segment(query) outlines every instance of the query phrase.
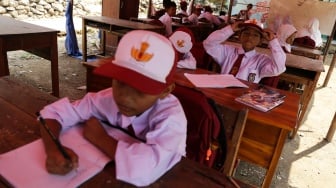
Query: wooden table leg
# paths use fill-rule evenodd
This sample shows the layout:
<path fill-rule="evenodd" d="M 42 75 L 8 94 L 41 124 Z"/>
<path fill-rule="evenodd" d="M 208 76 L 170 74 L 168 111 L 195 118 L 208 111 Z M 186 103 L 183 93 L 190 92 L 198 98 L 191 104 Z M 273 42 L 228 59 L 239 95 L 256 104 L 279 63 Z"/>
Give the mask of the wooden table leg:
<path fill-rule="evenodd" d="M 333 54 L 333 58 L 332 60 L 329 68 L 325 79 L 323 85 L 323 87 L 326 87 L 327 86 L 329 81 L 334 68 L 336 63 L 336 53 Z"/>
<path fill-rule="evenodd" d="M 84 18 L 82 20 L 82 50 L 83 62 L 86 62 L 87 60 L 87 31 L 86 22 Z"/>
<path fill-rule="evenodd" d="M 333 118 L 333 119 L 330 126 L 327 134 L 325 139 L 329 142 L 331 142 L 332 139 L 334 135 L 336 128 L 336 111 Z"/>
<path fill-rule="evenodd" d="M 271 162 L 267 171 L 263 182 L 262 185 L 263 188 L 269 188 L 272 181 L 273 176 L 276 170 L 278 162 L 282 152 L 286 138 L 287 138 L 289 131 L 284 129 L 281 129 L 281 130 L 276 147 L 275 147 L 273 156 Z"/>
<path fill-rule="evenodd" d="M 57 39 L 57 35 L 58 34 L 54 33 L 51 40 L 50 53 L 51 69 L 52 87 L 52 94 L 57 97 L 59 97 L 59 82 L 58 65 L 58 50 Z"/>
<path fill-rule="evenodd" d="M 5 44 L 4 40 L 1 37 L 0 39 L 0 77 L 3 76 L 9 75 L 9 69 L 7 55 L 7 51 L 6 51 L 4 46 Z"/>

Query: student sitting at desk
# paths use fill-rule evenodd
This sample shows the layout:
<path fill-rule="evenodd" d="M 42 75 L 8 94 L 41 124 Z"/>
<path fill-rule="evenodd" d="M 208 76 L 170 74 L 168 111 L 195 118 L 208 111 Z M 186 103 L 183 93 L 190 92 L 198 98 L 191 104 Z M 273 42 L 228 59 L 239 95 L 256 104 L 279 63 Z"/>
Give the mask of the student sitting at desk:
<path fill-rule="evenodd" d="M 314 48 L 321 47 L 323 43 L 322 38 L 322 36 L 319 27 L 319 20 L 316 18 L 315 18 L 310 19 L 310 20 L 307 25 L 306 25 L 302 28 L 298 30 L 296 37 L 294 40 L 294 44 L 299 45 L 297 46 L 302 46 L 310 48 Z"/>
<path fill-rule="evenodd" d="M 281 46 L 282 46 L 285 52 L 290 53 L 291 51 L 291 45 L 293 44 L 295 37 L 297 33 L 297 31 L 295 27 L 291 24 L 281 24 L 277 32 L 277 36 Z"/>
<path fill-rule="evenodd" d="M 197 25 L 198 23 L 198 18 L 201 14 L 202 10 L 202 7 L 200 6 L 195 6 L 192 13 L 188 18 L 189 22 L 192 24 L 193 24 Z"/>
<path fill-rule="evenodd" d="M 235 77 L 252 82 L 257 83 L 264 77 L 270 77 L 279 75 L 285 71 L 286 67 L 285 68 L 286 55 L 272 31 L 267 30 L 263 30 L 255 20 L 251 20 L 244 23 L 238 22 L 213 32 L 202 42 L 207 53 L 220 65 L 222 74 L 233 74 Z M 258 53 L 255 48 L 260 44 L 262 37 L 269 41 L 269 47 L 272 53 L 271 57 L 265 54 Z M 238 47 L 223 43 L 231 36 L 240 30 L 239 37 L 241 45 Z"/>
<path fill-rule="evenodd" d="M 168 36 L 172 34 L 172 16 L 175 16 L 176 12 L 176 3 L 174 2 L 168 2 L 165 8 L 166 10 L 165 14 L 158 19 L 165 25 L 165 29 L 166 31 L 165 35 Z"/>
<path fill-rule="evenodd" d="M 116 178 L 123 181 L 139 186 L 145 186 L 151 184 L 177 163 L 186 152 L 186 118 L 182 107 L 177 98 L 169 93 L 174 89 L 173 73 L 176 67 L 175 52 L 170 41 L 166 37 L 150 31 L 137 30 L 127 33 L 121 40 L 116 51 L 115 58 L 111 63 L 107 63 L 96 69 L 94 73 L 112 78 L 112 87 L 96 93 L 89 93 L 82 99 L 71 103 L 68 98 L 64 98 L 43 108 L 40 113 L 56 136 L 61 134 L 64 129 L 83 123 L 83 137 L 107 155 L 116 164 Z M 76 168 L 78 157 L 71 148 L 65 148 L 71 160 L 65 159 L 45 130 L 41 127 L 41 133 L 47 155 L 46 166 L 48 172 L 56 174 L 66 174 Z M 112 128 L 107 133 L 102 122 L 108 122 Z"/>
<path fill-rule="evenodd" d="M 169 39 L 172 43 L 178 54 L 178 62 L 177 67 L 181 68 L 192 69 L 196 69 L 196 60 L 193 55 L 190 51 L 193 45 L 193 43 L 191 37 L 189 33 L 183 31 L 177 30 L 169 37 Z"/>

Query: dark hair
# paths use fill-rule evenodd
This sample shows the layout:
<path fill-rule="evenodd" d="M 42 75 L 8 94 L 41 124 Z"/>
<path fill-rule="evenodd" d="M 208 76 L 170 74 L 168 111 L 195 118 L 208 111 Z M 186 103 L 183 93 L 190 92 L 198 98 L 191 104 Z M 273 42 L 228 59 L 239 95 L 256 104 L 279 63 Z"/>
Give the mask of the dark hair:
<path fill-rule="evenodd" d="M 180 4 L 180 6 L 182 10 L 186 10 L 188 6 L 188 3 L 185 1 L 181 1 Z"/>
<path fill-rule="evenodd" d="M 168 7 L 169 3 L 171 3 L 171 0 L 163 0 L 163 7 L 166 8 Z"/>
<path fill-rule="evenodd" d="M 169 1 L 171 2 L 168 2 L 165 8 L 167 9 L 173 7 L 177 8 L 176 7 L 176 3 L 173 1 Z"/>

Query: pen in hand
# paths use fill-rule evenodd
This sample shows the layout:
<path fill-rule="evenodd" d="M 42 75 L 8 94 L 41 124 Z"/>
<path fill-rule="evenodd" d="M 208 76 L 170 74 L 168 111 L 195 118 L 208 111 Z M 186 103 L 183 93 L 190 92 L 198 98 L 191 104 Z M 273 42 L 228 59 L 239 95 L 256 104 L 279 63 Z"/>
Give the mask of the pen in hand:
<path fill-rule="evenodd" d="M 71 158 L 59 141 L 49 128 L 42 116 L 41 117 L 38 111 L 36 114 L 38 117 L 38 119 L 47 132 L 49 134 L 53 141 L 56 145 L 59 150 L 62 154 L 64 158 L 71 161 Z"/>

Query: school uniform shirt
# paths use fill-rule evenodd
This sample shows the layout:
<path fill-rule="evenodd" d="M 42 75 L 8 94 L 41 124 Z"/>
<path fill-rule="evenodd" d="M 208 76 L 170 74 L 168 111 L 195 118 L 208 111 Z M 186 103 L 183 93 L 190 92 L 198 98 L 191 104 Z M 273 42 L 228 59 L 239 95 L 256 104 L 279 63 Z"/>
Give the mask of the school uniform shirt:
<path fill-rule="evenodd" d="M 178 67 L 180 68 L 193 69 L 193 70 L 196 69 L 196 60 L 191 52 L 188 52 L 183 55 L 183 59 L 179 60 L 177 66 Z"/>
<path fill-rule="evenodd" d="M 172 34 L 172 18 L 168 15 L 170 14 L 166 13 L 164 15 L 159 18 L 159 19 L 165 26 L 166 34 L 164 35 L 169 36 Z"/>
<path fill-rule="evenodd" d="M 182 107 L 177 98 L 173 95 L 169 95 L 163 99 L 159 99 L 153 106 L 138 116 L 130 117 L 124 116 L 119 112 L 116 104 L 113 98 L 113 92 L 112 88 L 108 88 L 97 93 L 89 93 L 80 100 L 71 103 L 67 98 L 61 99 L 43 108 L 41 115 L 47 119 L 56 119 L 62 126 L 62 130 L 66 129 L 79 123 L 84 122 L 93 116 L 100 120 L 107 121 L 111 124 L 119 127 L 125 129 L 131 124 L 137 137 L 146 141 L 144 142 L 138 141 L 134 139 L 130 139 L 130 136 L 117 129 L 109 129 L 109 135 L 118 140 L 115 157 L 116 171 L 116 178 L 123 181 L 128 182 L 137 186 L 147 186 L 156 180 L 177 163 L 186 152 L 186 129 L 187 121 Z"/>
<path fill-rule="evenodd" d="M 282 73 L 286 70 L 285 63 L 286 59 L 286 55 L 276 38 L 269 42 L 269 47 L 271 51 L 272 57 L 265 54 L 261 54 L 253 50 L 245 53 L 241 45 L 237 47 L 232 45 L 222 43 L 230 37 L 234 33 L 230 25 L 218 30 L 212 32 L 203 42 L 204 47 L 207 53 L 212 56 L 217 63 L 221 66 L 221 74 L 229 74 L 236 60 L 240 54 L 245 54 L 242 60 L 241 65 L 237 74 L 236 77 L 245 80 L 256 83 L 258 83 L 262 78 L 280 75 Z"/>
<path fill-rule="evenodd" d="M 220 26 L 221 22 L 218 17 L 209 12 L 205 12 L 201 14 L 198 18 L 199 19 L 205 18 L 207 20 L 211 23 L 218 26 L 219 24 Z"/>
<path fill-rule="evenodd" d="M 193 24 L 198 24 L 198 18 L 197 14 L 193 13 L 188 17 L 188 20 Z"/>

